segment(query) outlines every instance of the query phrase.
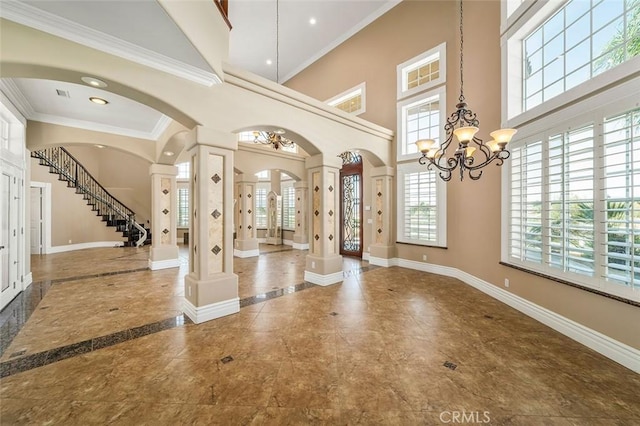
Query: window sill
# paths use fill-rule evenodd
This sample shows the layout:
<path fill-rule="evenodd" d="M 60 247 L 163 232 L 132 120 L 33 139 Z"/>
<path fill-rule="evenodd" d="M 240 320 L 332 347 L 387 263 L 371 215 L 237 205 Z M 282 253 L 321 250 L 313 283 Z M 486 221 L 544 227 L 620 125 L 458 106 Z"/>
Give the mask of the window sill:
<path fill-rule="evenodd" d="M 400 241 L 396 241 L 396 244 L 400 244 L 412 246 L 421 247 L 431 248 L 444 249 L 448 249 L 448 247 L 444 246 L 440 246 L 429 244 L 424 244 L 412 243 Z"/>
<path fill-rule="evenodd" d="M 543 278 L 562 284 L 566 285 L 595 294 L 637 307 L 640 307 L 640 302 L 629 299 L 619 296 L 611 294 L 576 283 L 555 277 L 519 266 L 501 261 L 498 264 L 511 268 L 527 273 Z"/>

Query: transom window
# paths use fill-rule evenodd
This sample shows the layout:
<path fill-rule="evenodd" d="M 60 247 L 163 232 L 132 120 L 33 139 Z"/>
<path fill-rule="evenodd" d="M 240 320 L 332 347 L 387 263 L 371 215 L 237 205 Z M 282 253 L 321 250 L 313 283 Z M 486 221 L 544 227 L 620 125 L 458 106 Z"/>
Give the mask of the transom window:
<path fill-rule="evenodd" d="M 588 80 L 601 73 L 617 66 L 640 53 L 640 0 L 571 0 L 541 25 L 524 38 L 523 47 L 523 110 L 528 110 Z"/>
<path fill-rule="evenodd" d="M 327 101 L 328 104 L 349 113 L 356 115 L 363 114 L 366 110 L 366 104 L 365 100 L 366 86 L 365 82 L 359 85 L 346 91 Z"/>
<path fill-rule="evenodd" d="M 397 66 L 398 81 L 397 83 L 398 99 L 413 95 L 421 91 L 426 90 L 444 82 L 446 79 L 446 44 L 443 43 L 438 46 L 411 59 Z"/>

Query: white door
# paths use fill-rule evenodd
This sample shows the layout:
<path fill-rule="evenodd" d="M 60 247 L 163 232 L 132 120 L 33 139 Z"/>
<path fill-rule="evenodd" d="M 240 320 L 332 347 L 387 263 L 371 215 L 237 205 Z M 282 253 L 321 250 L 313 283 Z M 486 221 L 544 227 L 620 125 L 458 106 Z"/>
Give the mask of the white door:
<path fill-rule="evenodd" d="M 31 211 L 30 220 L 30 254 L 43 254 L 43 227 L 44 223 L 43 218 L 43 191 L 41 187 L 30 187 L 30 213 Z"/>
<path fill-rule="evenodd" d="M 0 288 L 0 309 L 7 305 L 22 289 L 19 271 L 20 266 L 18 261 L 20 248 L 18 244 L 19 240 L 18 218 L 19 212 L 19 191 L 21 182 L 16 176 L 3 171 L 0 183 L 2 196 L 0 200 L 0 209 L 1 221 L 0 236 L 1 269 L 2 282 Z"/>

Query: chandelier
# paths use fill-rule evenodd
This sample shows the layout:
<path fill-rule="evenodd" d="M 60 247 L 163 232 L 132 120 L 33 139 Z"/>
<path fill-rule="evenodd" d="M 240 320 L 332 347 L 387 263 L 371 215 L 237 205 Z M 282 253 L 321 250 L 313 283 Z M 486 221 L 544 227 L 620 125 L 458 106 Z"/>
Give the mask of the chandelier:
<path fill-rule="evenodd" d="M 285 132 L 283 129 L 279 129 L 272 132 L 264 131 L 253 131 L 254 139 L 254 143 L 257 143 L 267 145 L 272 145 L 273 148 L 277 150 L 281 147 L 292 147 L 295 143 L 291 140 L 283 136 Z"/>
<path fill-rule="evenodd" d="M 422 155 L 418 160 L 421 165 L 427 164 L 430 170 L 434 167 L 439 170 L 440 177 L 445 181 L 450 181 L 455 170 L 459 169 L 460 180 L 464 179 L 465 173 L 473 180 L 478 180 L 482 174 L 482 168 L 495 161 L 497 166 L 501 166 L 510 155 L 506 147 L 515 133 L 516 129 L 500 129 L 490 133 L 492 139 L 486 143 L 474 135 L 479 131 L 479 121 L 473 111 L 467 107 L 463 91 L 463 11 L 462 0 L 460 0 L 460 91 L 459 102 L 456 106 L 456 111 L 448 117 L 444 126 L 446 138 L 440 147 L 434 139 L 423 139 L 415 142 Z M 453 143 L 454 136 L 457 141 L 457 148 Z"/>

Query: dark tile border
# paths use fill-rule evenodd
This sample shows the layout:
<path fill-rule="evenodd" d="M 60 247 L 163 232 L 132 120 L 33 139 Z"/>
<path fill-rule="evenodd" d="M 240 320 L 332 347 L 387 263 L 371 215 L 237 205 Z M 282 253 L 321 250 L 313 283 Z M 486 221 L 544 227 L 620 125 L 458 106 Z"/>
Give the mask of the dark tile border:
<path fill-rule="evenodd" d="M 0 378 L 2 378 L 77 356 L 152 334 L 189 324 L 193 324 L 188 317 L 183 314 L 178 316 L 139 326 L 75 343 L 28 355 L 22 356 L 0 363 Z M 245 298 L 239 302 L 241 308 L 270 300 L 317 286 L 317 285 L 305 281 L 298 284 Z M 380 267 L 371 265 L 343 272 L 343 277 L 355 276 Z"/>
<path fill-rule="evenodd" d="M 508 263 L 504 262 L 500 262 L 498 264 L 511 268 L 527 273 L 543 278 L 562 284 L 566 285 L 611 299 L 627 304 L 637 307 L 640 307 L 640 302 L 639 302 L 614 295 L 595 289 L 591 288 L 569 281 L 558 278 L 542 273 Z"/>
<path fill-rule="evenodd" d="M 60 347 L 10 360 L 0 363 L 0 378 L 6 377 L 73 357 L 91 352 L 100 349 L 148 335 L 171 329 L 191 322 L 188 318 L 183 315 L 174 317 L 126 330 Z"/>
<path fill-rule="evenodd" d="M 39 304 L 50 289 L 55 284 L 86 279 L 147 271 L 150 269 L 147 267 L 88 275 L 33 282 L 0 311 L 0 357 L 4 354 L 15 337 L 20 331 L 35 310 L 38 309 Z"/>

